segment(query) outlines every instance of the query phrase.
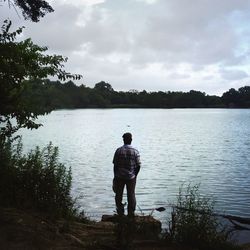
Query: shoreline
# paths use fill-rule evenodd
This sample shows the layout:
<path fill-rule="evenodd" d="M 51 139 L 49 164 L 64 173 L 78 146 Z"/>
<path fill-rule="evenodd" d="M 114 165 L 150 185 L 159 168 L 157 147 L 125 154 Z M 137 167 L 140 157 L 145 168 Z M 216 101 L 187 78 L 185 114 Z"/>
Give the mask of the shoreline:
<path fill-rule="evenodd" d="M 44 214 L 32 211 L 28 211 L 12 208 L 4 208 L 0 207 L 0 246 L 4 249 L 62 249 L 97 249 L 101 250 L 108 249 L 120 249 L 115 247 L 115 242 L 117 241 L 116 228 L 113 220 L 114 216 L 106 216 L 110 219 L 95 222 L 91 221 L 86 221 L 68 220 L 64 218 L 57 219 L 49 218 Z M 145 250 L 148 249 L 164 250 L 162 249 L 175 250 L 190 250 L 192 249 L 185 246 L 180 247 L 169 243 L 163 245 L 162 241 L 153 238 L 145 237 L 147 235 L 144 234 L 133 241 L 137 249 Z M 159 222 L 152 217 L 151 222 L 154 227 L 159 229 Z M 246 250 L 250 250 L 250 241 L 248 244 L 244 244 Z M 145 221 L 142 216 L 140 220 Z"/>
<path fill-rule="evenodd" d="M 91 109 L 89 110 L 93 109 L 162 109 L 166 110 L 179 109 L 201 109 L 213 109 L 232 110 L 240 110 L 238 109 L 249 110 L 250 108 L 248 107 L 209 107 L 153 107 L 137 106 L 118 106 L 115 105 L 111 106 L 107 106 L 103 107 L 97 106 L 79 107 L 65 108 L 56 108 L 52 110 L 51 109 L 51 113 L 52 111 L 71 110 L 72 110 Z"/>

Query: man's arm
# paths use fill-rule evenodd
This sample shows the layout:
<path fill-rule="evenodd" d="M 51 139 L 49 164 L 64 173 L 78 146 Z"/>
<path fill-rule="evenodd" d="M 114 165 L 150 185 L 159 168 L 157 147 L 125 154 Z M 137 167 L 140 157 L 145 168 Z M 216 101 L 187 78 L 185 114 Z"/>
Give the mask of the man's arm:
<path fill-rule="evenodd" d="M 138 150 L 136 153 L 136 167 L 135 172 L 136 176 L 137 176 L 140 170 L 141 166 L 140 156 Z"/>
<path fill-rule="evenodd" d="M 114 167 L 113 168 L 114 176 L 116 176 L 117 170 L 117 149 L 114 155 L 113 160 Z"/>
<path fill-rule="evenodd" d="M 117 165 L 114 164 L 113 170 L 114 174 L 115 177 L 117 173 Z"/>

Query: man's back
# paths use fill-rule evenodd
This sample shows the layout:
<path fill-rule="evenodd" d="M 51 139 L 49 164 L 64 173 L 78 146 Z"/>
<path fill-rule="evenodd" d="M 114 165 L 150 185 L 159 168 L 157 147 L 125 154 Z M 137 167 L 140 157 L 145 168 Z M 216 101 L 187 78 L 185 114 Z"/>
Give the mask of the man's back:
<path fill-rule="evenodd" d="M 114 165 L 115 177 L 117 177 L 127 179 L 133 179 L 137 174 L 137 169 L 140 165 L 140 158 L 138 150 L 132 147 L 131 145 L 126 144 L 121 147 L 118 148 L 115 153 L 113 161 Z"/>

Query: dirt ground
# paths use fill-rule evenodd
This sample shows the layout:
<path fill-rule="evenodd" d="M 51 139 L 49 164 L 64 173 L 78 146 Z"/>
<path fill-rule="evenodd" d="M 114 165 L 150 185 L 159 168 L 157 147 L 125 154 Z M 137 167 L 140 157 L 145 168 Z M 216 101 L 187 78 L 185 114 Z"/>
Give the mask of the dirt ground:
<path fill-rule="evenodd" d="M 94 222 L 90 223 L 74 222 L 70 222 L 66 220 L 56 220 L 46 219 L 46 216 L 37 213 L 24 211 L 11 208 L 0 208 L 0 249 L 7 250 L 17 249 L 24 250 L 35 249 L 44 250 L 42 249 L 61 250 L 72 249 L 76 250 L 85 249 L 89 250 L 93 249 L 98 250 L 117 250 L 122 248 L 117 246 L 117 244 L 121 244 L 117 236 L 115 225 L 111 222 Z M 144 237 L 134 238 L 131 249 L 142 250 L 192 250 L 187 248 L 180 248 L 172 246 L 162 245 L 157 241 Z M 248 246 L 247 250 L 250 250 L 250 246 Z"/>

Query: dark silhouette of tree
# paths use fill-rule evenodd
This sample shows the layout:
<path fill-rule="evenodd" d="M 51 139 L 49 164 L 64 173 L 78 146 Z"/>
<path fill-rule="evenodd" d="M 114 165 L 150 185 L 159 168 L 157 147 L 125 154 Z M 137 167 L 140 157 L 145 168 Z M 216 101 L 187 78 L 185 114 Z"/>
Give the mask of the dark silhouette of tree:
<path fill-rule="evenodd" d="M 67 58 L 57 55 L 45 55 L 44 52 L 47 51 L 47 47 L 41 47 L 33 43 L 31 39 L 27 39 L 19 42 L 17 42 L 17 35 L 22 33 L 23 27 L 18 29 L 14 32 L 10 32 L 11 22 L 6 20 L 1 30 L 0 37 L 0 107 L 0 120 L 1 124 L 0 131 L 0 140 L 9 137 L 20 128 L 26 127 L 31 129 L 39 127 L 39 124 L 35 123 L 35 120 L 39 114 L 44 114 L 50 111 L 50 109 L 46 110 L 44 106 L 30 105 L 29 99 L 25 100 L 22 97 L 23 90 L 28 87 L 29 82 L 27 80 L 41 79 L 50 76 L 57 76 L 60 80 L 73 79 L 80 79 L 81 75 L 73 75 L 65 71 L 63 68 Z M 15 120 L 14 123 L 11 121 Z"/>
<path fill-rule="evenodd" d="M 228 91 L 224 93 L 223 92 L 222 99 L 223 103 L 228 107 L 245 108 L 249 108 L 250 106 L 250 86 L 245 86 L 240 88 L 239 87 L 238 91 L 233 88 L 232 88 Z"/>
<path fill-rule="evenodd" d="M 239 104 L 239 92 L 233 88 L 232 88 L 230 89 L 227 92 L 223 93 L 222 98 L 223 103 L 224 103 L 229 107 L 237 107 Z"/>
<path fill-rule="evenodd" d="M 52 12 L 54 11 L 52 7 L 49 4 L 49 3 L 43 0 L 4 0 L 4 2 L 8 2 L 8 3 L 10 7 L 15 5 L 20 8 L 25 19 L 28 19 L 34 22 L 38 22 L 42 16 L 43 18 L 47 13 Z"/>
<path fill-rule="evenodd" d="M 10 137 L 20 128 L 36 128 L 41 126 L 34 121 L 39 114 L 44 114 L 49 111 L 57 105 L 61 105 L 62 101 L 57 98 L 56 102 L 49 99 L 57 90 L 56 85 L 49 86 L 41 80 L 50 76 L 57 76 L 60 80 L 73 79 L 80 79 L 81 75 L 73 75 L 63 70 L 64 64 L 68 59 L 58 55 L 49 56 L 43 53 L 47 51 L 47 47 L 42 47 L 33 43 L 31 39 L 27 39 L 17 43 L 17 35 L 21 34 L 24 27 L 22 27 L 13 32 L 10 31 L 11 25 L 11 21 L 5 20 L 2 26 L 0 36 L 0 124 L 0 140 L 1 142 Z M 45 14 L 54 11 L 47 1 L 41 0 L 2 0 L 10 5 L 8 7 L 20 8 L 25 19 L 28 19 L 34 22 L 38 22 Z M 73 102 L 70 99 L 69 103 Z M 33 95 L 27 95 L 31 93 Z"/>
<path fill-rule="evenodd" d="M 106 81 L 102 81 L 100 82 L 95 84 L 94 89 L 98 91 L 105 92 L 110 92 L 114 91 L 111 85 L 110 84 L 105 82 Z"/>
<path fill-rule="evenodd" d="M 238 89 L 239 95 L 239 103 L 241 107 L 246 107 L 246 108 L 250 107 L 250 86 L 244 86 L 246 87 L 242 87 Z"/>
<path fill-rule="evenodd" d="M 203 92 L 192 90 L 188 92 L 173 92 L 169 91 L 165 92 L 161 91 L 156 92 L 138 91 L 130 91 L 126 92 L 122 91 L 115 91 L 111 85 L 109 87 L 112 91 L 105 88 L 102 90 L 96 87 L 92 88 L 87 87 L 83 84 L 79 86 L 75 85 L 73 81 L 62 83 L 58 81 L 42 80 L 43 81 L 34 80 L 38 82 L 31 84 L 35 86 L 27 89 L 26 96 L 28 100 L 32 97 L 41 102 L 41 106 L 47 106 L 46 109 L 71 108 L 120 108 L 124 107 L 151 108 L 214 108 L 237 107 L 245 108 L 250 107 L 250 86 L 241 87 L 238 91 L 232 89 L 223 94 L 223 98 L 215 95 L 210 96 Z M 234 100 L 234 107 L 230 104 Z M 225 98 L 229 96 L 229 99 Z M 34 100 L 33 103 L 37 103 Z"/>

